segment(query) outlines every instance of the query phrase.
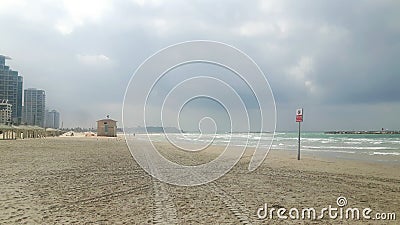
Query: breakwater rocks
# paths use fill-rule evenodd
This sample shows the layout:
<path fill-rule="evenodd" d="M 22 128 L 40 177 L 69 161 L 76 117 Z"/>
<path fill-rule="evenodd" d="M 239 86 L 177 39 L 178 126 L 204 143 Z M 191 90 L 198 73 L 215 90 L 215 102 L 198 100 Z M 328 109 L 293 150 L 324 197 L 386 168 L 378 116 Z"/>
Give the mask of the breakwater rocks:
<path fill-rule="evenodd" d="M 383 131 L 329 131 L 323 132 L 326 134 L 400 134 L 400 131 L 389 131 L 385 130 Z"/>

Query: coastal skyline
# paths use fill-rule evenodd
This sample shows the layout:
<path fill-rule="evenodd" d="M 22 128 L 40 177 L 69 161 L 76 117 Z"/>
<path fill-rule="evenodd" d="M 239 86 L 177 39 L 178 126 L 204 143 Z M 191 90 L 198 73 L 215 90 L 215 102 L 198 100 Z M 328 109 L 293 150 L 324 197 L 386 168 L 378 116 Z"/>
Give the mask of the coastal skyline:
<path fill-rule="evenodd" d="M 3 1 L 0 7 L 0 25 L 4 31 L 0 37 L 0 54 L 12 57 L 7 63 L 24 77 L 24 87 L 35 87 L 46 90 L 49 97 L 46 101 L 63 114 L 64 127 L 95 127 L 95 121 L 108 115 L 121 122 L 122 103 L 126 86 L 135 69 L 147 58 L 160 49 L 175 43 L 196 39 L 216 40 L 235 46 L 252 57 L 266 75 L 275 97 L 277 110 L 277 130 L 296 130 L 295 109 L 302 106 L 305 110 L 303 130 L 378 130 L 382 129 L 399 130 L 400 124 L 396 117 L 400 111 L 399 67 L 400 49 L 398 37 L 400 33 L 399 3 L 394 1 L 312 2 L 260 1 L 251 4 L 238 1 L 212 3 L 208 2 L 193 2 L 189 5 L 183 1 L 173 1 L 166 4 L 159 1 L 59 1 L 51 2 L 43 1 L 33 2 L 19 1 Z M 200 104 L 196 107 L 214 109 L 209 105 Z M 148 124 L 156 127 L 161 124 Z"/>

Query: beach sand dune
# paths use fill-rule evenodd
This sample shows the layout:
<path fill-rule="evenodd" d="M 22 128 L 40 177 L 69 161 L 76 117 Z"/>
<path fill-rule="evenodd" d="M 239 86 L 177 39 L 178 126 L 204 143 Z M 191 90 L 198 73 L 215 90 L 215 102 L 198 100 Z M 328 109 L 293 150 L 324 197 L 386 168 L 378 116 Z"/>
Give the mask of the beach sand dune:
<path fill-rule="evenodd" d="M 133 159 L 124 141 L 120 138 L 59 137 L 61 138 L 31 139 L 0 142 L 0 224 L 13 224 L 17 223 L 34 224 L 139 224 L 168 223 L 191 224 L 239 224 L 247 222 L 258 224 L 271 222 L 286 224 L 344 224 L 365 223 L 366 221 L 342 220 L 325 218 L 321 220 L 281 220 L 276 218 L 261 220 L 257 217 L 257 209 L 267 203 L 271 207 L 299 208 L 308 207 L 323 208 L 329 205 L 336 206 L 336 201 L 339 196 L 347 197 L 348 206 L 363 208 L 368 207 L 377 212 L 396 212 L 396 216 L 400 216 L 400 165 L 355 161 L 348 161 L 330 158 L 318 158 L 311 155 L 305 155 L 300 162 L 296 160 L 296 155 L 289 151 L 271 151 L 263 165 L 254 172 L 248 172 L 247 168 L 251 152 L 247 152 L 241 161 L 226 175 L 214 182 L 204 185 L 192 187 L 180 187 L 159 182 L 143 171 Z M 163 154 L 180 162 L 207 161 L 213 158 L 222 149 L 217 147 L 204 153 L 191 154 L 174 151 L 172 147 L 165 143 L 157 143 Z M 395 224 L 397 221 L 367 221 L 373 224 Z"/>

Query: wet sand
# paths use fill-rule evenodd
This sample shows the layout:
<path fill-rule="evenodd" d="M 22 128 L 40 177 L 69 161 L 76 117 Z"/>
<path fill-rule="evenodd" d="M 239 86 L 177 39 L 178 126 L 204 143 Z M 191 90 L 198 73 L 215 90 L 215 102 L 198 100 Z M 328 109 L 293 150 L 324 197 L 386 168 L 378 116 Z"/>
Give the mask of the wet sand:
<path fill-rule="evenodd" d="M 158 182 L 143 171 L 133 159 L 124 141 L 120 138 L 72 137 L 32 139 L 9 141 L 0 141 L 0 224 L 146 224 L 168 223 L 191 224 L 239 224 L 249 222 L 255 224 L 271 222 L 285 224 L 359 224 L 367 222 L 371 224 L 396 224 L 400 218 L 395 221 L 361 221 L 338 219 L 306 220 L 258 219 L 256 211 L 266 203 L 275 208 L 309 207 L 322 208 L 329 205 L 336 206 L 336 199 L 340 196 L 346 197 L 349 207 L 369 207 L 375 212 L 394 212 L 400 217 L 400 165 L 330 158 L 321 158 L 310 155 L 303 155 L 302 160 L 298 161 L 295 152 L 272 150 L 260 168 L 253 172 L 248 172 L 247 167 L 250 158 L 248 154 L 226 175 L 214 182 L 196 187 L 181 187 Z M 213 158 L 221 148 L 216 147 L 203 153 L 195 154 L 178 153 L 165 143 L 157 144 L 163 154 L 179 162 L 207 161 Z"/>

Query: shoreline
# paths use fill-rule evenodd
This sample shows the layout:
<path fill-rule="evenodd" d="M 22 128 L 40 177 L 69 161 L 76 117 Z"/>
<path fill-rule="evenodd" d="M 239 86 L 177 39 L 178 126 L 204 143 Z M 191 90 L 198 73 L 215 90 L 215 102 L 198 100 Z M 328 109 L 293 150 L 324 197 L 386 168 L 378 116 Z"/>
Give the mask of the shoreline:
<path fill-rule="evenodd" d="M 378 174 L 382 174 L 381 169 L 383 169 L 387 171 L 388 176 L 396 177 L 400 179 L 400 175 L 395 171 L 400 171 L 400 164 L 392 162 L 388 163 L 381 161 L 374 161 L 366 159 L 342 158 L 326 154 L 313 154 L 309 152 L 302 152 L 301 160 L 297 160 L 297 150 L 270 149 L 262 165 L 265 166 L 273 166 L 278 168 L 284 165 L 291 168 L 295 165 L 300 165 L 300 168 L 307 168 L 312 169 L 314 162 L 318 164 L 313 169 L 329 169 L 331 165 L 336 163 L 340 165 L 344 164 L 346 168 L 353 168 L 358 166 L 363 168 L 368 167 L 372 169 L 370 175 L 374 173 L 374 171 L 380 171 Z M 217 145 L 209 147 L 208 153 L 214 157 L 218 156 L 219 153 L 223 151 L 222 146 Z M 242 157 L 246 159 L 245 162 L 248 163 L 254 151 L 254 147 L 247 147 Z M 164 149 L 169 148 L 175 148 L 167 142 L 152 142 L 156 147 L 160 147 Z M 334 169 L 328 171 L 334 172 L 341 167 L 334 167 Z M 347 169 L 341 170 L 342 172 L 346 173 L 350 172 Z M 182 155 L 189 154 L 193 154 L 191 153 L 182 153 Z M 243 164 L 243 159 L 241 159 L 241 163 Z M 302 167 L 307 165 L 310 167 Z M 234 148 L 238 148 L 236 145 Z M 200 153 L 194 153 L 200 155 Z"/>
<path fill-rule="evenodd" d="M 371 143 L 370 146 L 365 146 L 361 145 L 356 147 L 343 145 L 344 146 L 327 146 L 323 144 L 318 145 L 318 143 L 310 142 L 307 143 L 307 139 L 309 134 L 305 134 L 306 137 L 302 137 L 301 148 L 301 154 L 313 155 L 325 158 L 339 158 L 356 161 L 362 161 L 382 163 L 400 164 L 400 150 L 396 149 L 390 149 L 386 150 L 381 147 Z M 290 137 L 296 139 L 290 142 L 285 142 L 279 137 L 275 136 L 274 140 L 270 149 L 273 150 L 296 152 L 297 155 L 297 137 Z M 151 141 L 160 142 L 167 142 L 168 140 L 164 138 L 162 134 L 150 134 Z M 190 142 L 174 139 L 178 143 L 193 145 L 200 145 L 202 144 L 196 141 Z M 213 143 L 217 146 L 226 146 L 226 142 L 217 141 Z M 146 138 L 146 134 L 136 134 L 136 138 L 139 139 Z M 243 147 L 242 144 L 233 143 L 232 145 L 236 147 Z M 250 148 L 255 148 L 254 143 L 247 145 Z M 260 145 L 261 148 L 268 148 L 268 146 Z M 129 134 L 126 138 L 131 138 L 134 136 Z M 329 138 L 332 136 L 322 137 L 324 138 Z M 119 135 L 124 138 L 123 134 Z M 319 136 L 317 139 L 323 138 Z M 317 133 L 323 135 L 323 133 Z"/>

